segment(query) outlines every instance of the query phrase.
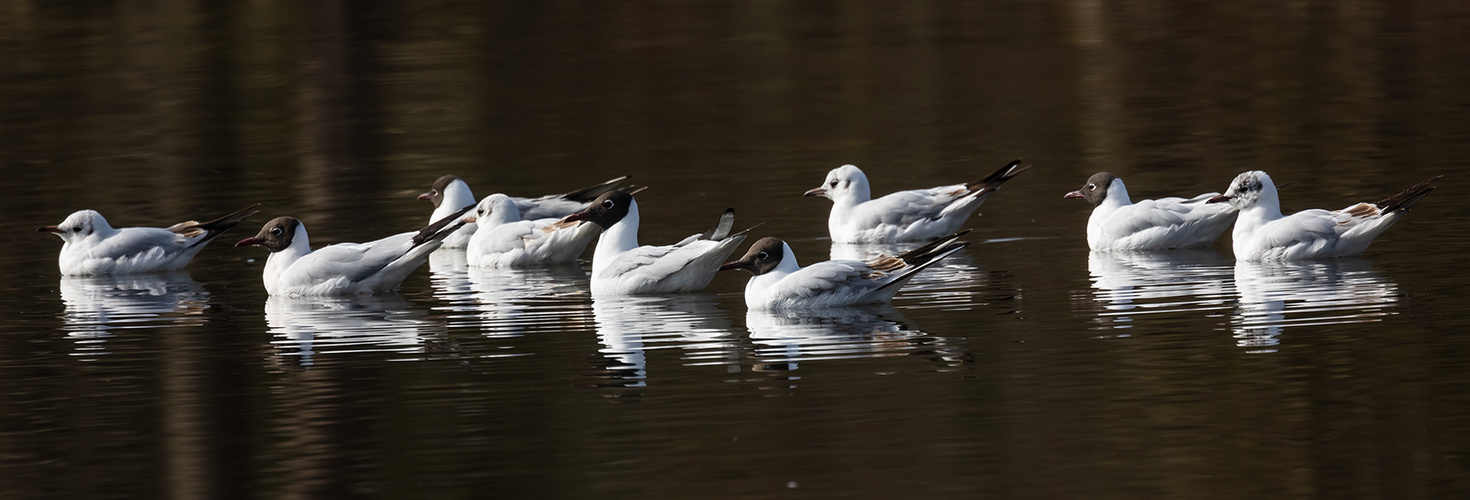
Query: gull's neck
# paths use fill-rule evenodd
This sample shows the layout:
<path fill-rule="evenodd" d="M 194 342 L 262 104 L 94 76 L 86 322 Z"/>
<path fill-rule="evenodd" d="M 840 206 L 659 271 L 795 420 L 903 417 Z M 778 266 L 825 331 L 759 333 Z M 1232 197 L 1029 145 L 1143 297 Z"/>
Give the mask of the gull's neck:
<path fill-rule="evenodd" d="M 434 211 L 430 223 L 435 222 L 465 207 L 476 203 L 474 196 L 467 184 L 461 180 L 455 180 L 446 187 L 440 204 Z"/>
<path fill-rule="evenodd" d="M 605 230 L 599 238 L 594 254 L 593 263 L 593 276 L 596 277 L 620 255 L 639 246 L 637 236 L 639 225 L 639 213 L 636 200 L 630 202 L 627 214 L 620 220 Z"/>
<path fill-rule="evenodd" d="M 271 253 L 267 260 L 263 275 L 267 291 L 273 291 L 281 275 L 299 260 L 312 252 L 306 230 L 302 224 L 297 224 L 291 245 L 280 251 Z"/>

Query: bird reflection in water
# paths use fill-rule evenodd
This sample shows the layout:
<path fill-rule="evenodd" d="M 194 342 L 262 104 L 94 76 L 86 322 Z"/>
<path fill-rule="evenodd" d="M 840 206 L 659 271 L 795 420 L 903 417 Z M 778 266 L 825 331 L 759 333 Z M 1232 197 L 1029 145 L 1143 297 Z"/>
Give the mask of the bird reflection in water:
<path fill-rule="evenodd" d="M 118 276 L 62 277 L 60 283 L 60 294 L 65 308 L 63 318 L 68 337 L 74 340 L 78 351 L 75 355 L 91 360 L 100 355 L 108 354 L 104 343 L 119 330 L 142 328 L 202 326 L 206 321 L 203 312 L 208 306 L 208 292 L 185 272 L 175 272 Z"/>
<path fill-rule="evenodd" d="M 799 380 L 794 373 L 799 367 L 799 363 L 824 360 L 909 356 L 926 356 L 941 364 L 946 370 L 959 367 L 967 363 L 970 357 L 961 340 L 933 336 L 908 325 L 906 319 L 890 305 L 875 306 L 772 311 L 750 310 L 746 316 L 746 326 L 754 345 L 755 370 L 784 373 L 787 380 Z"/>
<path fill-rule="evenodd" d="M 648 378 L 647 351 L 662 349 L 679 349 L 685 366 L 725 366 L 727 372 L 739 372 L 740 351 L 735 332 L 726 312 L 719 310 L 713 296 L 700 294 L 595 297 L 592 306 L 598 338 L 601 345 L 600 371 L 593 377 L 604 380 L 594 385 L 606 387 L 644 387 Z"/>
<path fill-rule="evenodd" d="M 285 296 L 270 296 L 265 305 L 265 316 L 269 331 L 276 339 L 272 342 L 281 356 L 296 356 L 299 366 L 314 366 L 318 355 L 330 353 L 348 353 L 370 351 L 381 351 L 403 353 L 423 353 L 425 336 L 442 332 L 442 327 L 435 328 L 436 323 L 419 319 L 422 313 L 408 309 L 408 302 L 396 293 L 332 298 L 301 298 Z"/>
<path fill-rule="evenodd" d="M 1222 317 L 1230 308 L 1232 297 L 1229 288 L 1232 261 L 1210 250 L 1176 250 L 1159 252 L 1090 252 L 1089 269 L 1091 276 L 1092 300 L 1101 307 L 1096 309 L 1096 321 L 1102 329 L 1131 329 L 1137 320 L 1145 316 L 1175 313 L 1204 314 L 1211 317 Z"/>
<path fill-rule="evenodd" d="M 1284 328 L 1291 327 L 1376 322 L 1393 313 L 1390 309 L 1398 300 L 1400 294 L 1395 283 L 1372 270 L 1369 261 L 1361 258 L 1338 259 L 1306 262 L 1237 262 L 1234 271 L 1235 288 L 1239 296 L 1237 313 L 1230 318 L 1237 345 L 1259 353 L 1274 352 Z"/>
<path fill-rule="evenodd" d="M 937 264 L 915 275 L 895 299 L 904 301 L 906 309 L 935 308 L 945 310 L 969 310 L 982 303 L 993 302 L 979 296 L 992 285 L 989 274 L 978 267 L 972 254 L 973 249 L 966 249 L 949 256 Z M 906 244 L 832 244 L 830 254 L 831 260 L 852 260 L 869 261 L 884 256 L 895 256 L 921 246 L 921 242 Z M 1009 292 L 1002 295 L 1010 296 Z"/>

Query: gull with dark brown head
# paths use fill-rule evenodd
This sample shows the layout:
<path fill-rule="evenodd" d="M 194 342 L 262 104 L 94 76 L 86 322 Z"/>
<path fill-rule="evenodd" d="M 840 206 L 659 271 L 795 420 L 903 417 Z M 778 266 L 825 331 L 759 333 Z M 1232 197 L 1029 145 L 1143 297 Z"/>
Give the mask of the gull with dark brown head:
<path fill-rule="evenodd" d="M 206 222 L 184 221 L 167 228 L 145 227 L 113 228 L 101 214 L 93 210 L 83 210 L 70 214 L 61 224 L 41 227 L 37 231 L 57 234 L 64 242 L 58 261 L 61 274 L 69 276 L 133 274 L 179 270 L 189 263 L 207 244 L 220 234 L 242 222 L 255 213 L 258 205 L 254 205 Z"/>
<path fill-rule="evenodd" d="M 722 263 L 746 237 L 742 234 L 730 234 L 734 219 L 734 209 L 729 209 L 722 215 L 718 224 L 704 233 L 692 235 L 673 245 L 657 246 L 642 246 L 638 245 L 639 211 L 635 199 L 627 192 L 616 190 L 601 196 L 585 209 L 565 218 L 565 222 L 588 221 L 604 228 L 595 248 L 592 265 L 591 288 L 593 295 L 630 295 L 693 292 L 706 288 Z"/>
<path fill-rule="evenodd" d="M 1091 176 L 1081 189 L 1064 194 L 1064 198 L 1086 200 L 1094 206 L 1087 228 L 1087 244 L 1093 251 L 1144 251 L 1191 248 L 1207 246 L 1217 240 L 1236 218 L 1237 210 L 1231 206 L 1206 203 L 1219 193 L 1206 193 L 1190 199 L 1172 197 L 1132 202 L 1123 181 L 1111 172 L 1101 172 Z"/>
<path fill-rule="evenodd" d="M 721 270 L 746 270 L 754 275 L 747 283 L 744 294 L 747 307 L 756 310 L 838 307 L 887 302 L 915 275 L 968 245 L 957 239 L 970 231 L 965 230 L 944 237 L 897 256 L 882 256 L 869 261 L 847 260 L 830 260 L 803 267 L 799 265 L 791 248 L 782 240 L 771 237 L 758 240 L 741 259 L 722 265 Z"/>
<path fill-rule="evenodd" d="M 239 241 L 235 246 L 261 246 L 271 252 L 263 271 L 263 281 L 268 293 L 274 296 L 335 296 L 392 291 L 413 271 L 428 261 L 430 254 L 439 247 L 444 239 L 464 224 L 460 218 L 471 209 L 472 204 L 416 232 L 405 232 L 367 243 L 337 243 L 312 251 L 304 224 L 292 217 L 278 217 L 268 222 L 256 236 Z"/>

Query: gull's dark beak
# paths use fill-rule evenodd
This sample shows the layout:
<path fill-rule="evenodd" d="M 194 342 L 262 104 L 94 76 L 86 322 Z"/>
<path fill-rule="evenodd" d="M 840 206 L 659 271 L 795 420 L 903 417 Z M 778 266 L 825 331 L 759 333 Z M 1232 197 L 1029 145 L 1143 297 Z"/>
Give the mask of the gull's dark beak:
<path fill-rule="evenodd" d="M 749 270 L 753 266 L 753 262 L 742 259 L 740 260 L 724 263 L 719 269 L 720 271 L 735 270 Z"/>
<path fill-rule="evenodd" d="M 426 192 L 419 195 L 418 195 L 417 199 L 420 200 L 428 201 L 432 201 L 431 193 Z"/>
<path fill-rule="evenodd" d="M 819 187 L 806 191 L 803 195 L 803 197 L 820 196 L 825 196 L 828 191 L 824 188 Z"/>
<path fill-rule="evenodd" d="M 1231 200 L 1233 196 L 1222 195 L 1218 195 L 1209 199 L 1206 203 L 1216 203 L 1225 202 Z"/>
<path fill-rule="evenodd" d="M 1078 190 L 1069 192 L 1064 195 L 1064 199 L 1085 199 L 1085 197 L 1080 190 Z"/>
<path fill-rule="evenodd" d="M 260 244 L 261 240 L 255 237 L 251 237 L 240 240 L 233 246 L 237 248 L 244 246 L 251 246 Z"/>
<path fill-rule="evenodd" d="M 47 232 L 55 234 L 60 234 L 64 232 L 55 225 L 47 225 L 49 226 L 44 226 L 37 229 L 37 232 Z"/>

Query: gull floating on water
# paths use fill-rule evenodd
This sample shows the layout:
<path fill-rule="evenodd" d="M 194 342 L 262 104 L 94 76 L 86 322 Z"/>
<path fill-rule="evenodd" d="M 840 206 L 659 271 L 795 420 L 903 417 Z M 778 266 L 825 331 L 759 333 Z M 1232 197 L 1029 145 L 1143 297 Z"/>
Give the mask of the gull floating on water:
<path fill-rule="evenodd" d="M 514 202 L 507 195 L 496 193 L 480 201 L 472 215 L 465 217 L 466 223 L 476 223 L 480 225 L 465 250 L 469 265 L 480 267 L 522 267 L 555 264 L 572 264 L 603 229 L 591 221 L 566 222 L 558 219 L 522 220 Z"/>
<path fill-rule="evenodd" d="M 828 222 L 830 237 L 834 243 L 888 243 L 926 241 L 956 232 L 984 201 L 1004 183 L 1028 168 L 1016 160 L 978 181 L 932 188 L 894 192 L 877 199 L 871 199 L 869 183 L 864 173 L 855 165 L 845 165 L 829 172 L 822 186 L 806 191 L 803 196 L 822 196 L 834 201 Z"/>
<path fill-rule="evenodd" d="M 722 265 L 721 270 L 741 269 L 754 273 L 745 288 L 745 303 L 751 309 L 825 308 L 887 302 L 916 274 L 968 245 L 956 240 L 969 231 L 965 230 L 945 237 L 895 257 L 884 256 L 867 262 L 854 260 L 831 260 L 801 267 L 789 245 L 780 239 L 769 237 L 756 241 L 742 259 Z"/>
<path fill-rule="evenodd" d="M 189 263 L 207 244 L 220 234 L 237 225 L 256 212 L 257 204 L 246 208 L 206 222 L 185 221 L 166 228 L 143 227 L 113 228 L 100 213 L 93 210 L 82 210 L 71 214 L 61 224 L 41 227 L 37 231 L 57 234 L 64 242 L 58 261 L 62 275 L 73 276 L 143 273 L 179 270 Z"/>
<path fill-rule="evenodd" d="M 1237 260 L 1248 261 L 1277 260 L 1294 260 L 1351 256 L 1361 254 L 1373 240 L 1396 222 L 1415 204 L 1434 189 L 1433 183 L 1443 176 L 1432 177 L 1378 203 L 1358 203 L 1341 210 L 1308 209 L 1286 216 L 1281 213 L 1276 186 L 1264 171 L 1247 171 L 1236 177 L 1225 194 L 1210 199 L 1209 203 L 1228 203 L 1241 211 L 1233 232 L 1233 250 Z"/>
<path fill-rule="evenodd" d="M 263 282 L 269 294 L 275 296 L 334 296 L 391 291 L 397 287 L 409 274 L 427 261 L 431 253 L 439 247 L 444 239 L 464 224 L 460 217 L 474 207 L 469 206 L 416 232 L 405 232 L 367 243 L 337 243 L 312 251 L 305 226 L 293 217 L 278 217 L 268 222 L 256 236 L 239 241 L 235 246 L 261 246 L 271 251 L 263 272 Z"/>
<path fill-rule="evenodd" d="M 536 198 L 511 197 L 523 219 L 532 220 L 547 218 L 561 218 L 583 209 L 593 200 L 602 194 L 615 188 L 630 176 L 621 176 L 601 183 L 565 193 L 547 195 Z M 431 201 L 435 208 L 430 219 L 431 224 L 464 207 L 476 205 L 476 199 L 466 182 L 454 175 L 445 175 L 436 180 L 429 191 L 419 195 L 417 199 Z M 477 228 L 477 224 L 467 224 L 446 239 L 442 248 L 465 248 Z"/>
<path fill-rule="evenodd" d="M 642 246 L 638 245 L 639 209 L 632 195 L 618 189 L 601 196 L 583 211 L 567 216 L 565 222 L 590 221 L 604 229 L 595 249 L 592 266 L 591 289 L 593 295 L 628 295 L 689 292 L 702 290 L 707 287 L 723 260 L 728 257 L 745 238 L 743 234 L 730 234 L 734 219 L 733 208 L 725 211 L 717 225 L 704 233 L 692 235 L 673 245 L 659 246 Z"/>
<path fill-rule="evenodd" d="M 1188 199 L 1173 197 L 1132 202 L 1123 181 L 1112 173 L 1103 172 L 1092 175 L 1081 189 L 1067 193 L 1063 198 L 1074 199 L 1085 199 L 1095 207 L 1088 221 L 1087 238 L 1090 249 L 1096 251 L 1142 251 L 1190 248 L 1207 246 L 1217 240 L 1236 218 L 1237 210 L 1233 206 L 1207 203 L 1220 193 L 1207 193 Z"/>

